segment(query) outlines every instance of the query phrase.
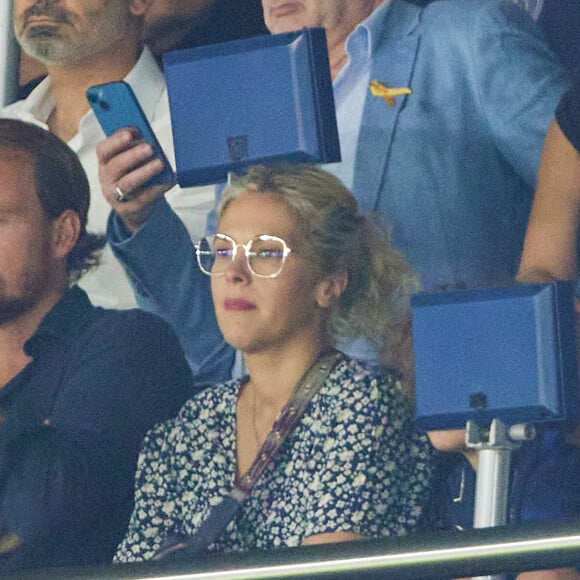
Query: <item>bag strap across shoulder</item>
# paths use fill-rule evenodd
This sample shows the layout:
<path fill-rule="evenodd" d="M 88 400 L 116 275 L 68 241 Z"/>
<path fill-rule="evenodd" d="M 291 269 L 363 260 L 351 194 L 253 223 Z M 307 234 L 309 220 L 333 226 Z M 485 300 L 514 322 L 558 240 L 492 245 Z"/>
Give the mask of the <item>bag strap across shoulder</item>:
<path fill-rule="evenodd" d="M 253 487 L 268 466 L 275 458 L 284 442 L 291 433 L 303 414 L 307 406 L 343 355 L 339 351 L 332 350 L 321 355 L 306 372 L 295 387 L 292 397 L 283 409 L 249 469 L 234 485 L 233 489 L 225 496 L 223 501 L 214 508 L 192 536 L 180 535 L 173 535 L 165 541 L 156 553 L 154 559 L 180 559 L 205 549 L 219 537 L 241 509 L 243 503 L 250 494 Z"/>

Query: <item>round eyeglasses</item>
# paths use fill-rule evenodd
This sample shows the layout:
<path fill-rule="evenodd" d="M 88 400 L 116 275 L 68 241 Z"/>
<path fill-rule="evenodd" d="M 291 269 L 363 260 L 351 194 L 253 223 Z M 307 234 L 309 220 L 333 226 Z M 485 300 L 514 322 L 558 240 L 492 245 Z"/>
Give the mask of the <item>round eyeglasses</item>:
<path fill-rule="evenodd" d="M 218 233 L 212 236 L 205 237 L 195 245 L 197 258 L 200 269 L 207 275 L 216 276 L 223 276 L 227 267 L 236 257 L 238 248 L 243 248 L 247 264 L 250 271 L 254 276 L 262 278 L 275 278 L 281 273 L 288 255 L 292 251 L 281 238 L 265 234 L 257 236 L 245 244 L 239 244 L 228 235 Z"/>

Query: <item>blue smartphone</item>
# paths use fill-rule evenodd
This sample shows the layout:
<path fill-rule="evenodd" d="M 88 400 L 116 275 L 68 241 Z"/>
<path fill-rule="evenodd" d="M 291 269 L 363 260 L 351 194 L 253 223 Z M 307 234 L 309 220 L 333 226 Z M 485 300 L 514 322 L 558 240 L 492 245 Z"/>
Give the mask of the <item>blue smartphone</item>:
<path fill-rule="evenodd" d="M 123 81 L 117 81 L 99 85 L 91 86 L 86 92 L 87 98 L 105 134 L 109 136 L 122 128 L 133 126 L 138 130 L 143 140 L 152 146 L 156 156 L 162 160 L 164 167 L 162 171 L 151 179 L 147 185 L 175 183 L 175 174 L 142 109 L 130 85 Z"/>

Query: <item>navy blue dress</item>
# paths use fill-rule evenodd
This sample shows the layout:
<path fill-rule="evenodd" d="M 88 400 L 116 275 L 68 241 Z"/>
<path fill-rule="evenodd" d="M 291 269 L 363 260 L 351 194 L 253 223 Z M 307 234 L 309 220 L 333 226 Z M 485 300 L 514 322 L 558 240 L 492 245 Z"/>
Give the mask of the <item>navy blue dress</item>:
<path fill-rule="evenodd" d="M 278 455 L 255 485 L 239 516 L 229 524 L 225 532 L 209 549 L 228 551 L 299 546 L 307 536 L 336 531 L 350 531 L 369 537 L 401 535 L 416 529 L 421 519 L 429 490 L 432 450 L 426 437 L 415 432 L 411 406 L 402 393 L 402 385 L 392 376 L 371 373 L 350 358 L 338 364 L 309 405 L 294 431 L 285 441 Z M 186 403 L 178 417 L 151 430 L 144 443 L 137 473 L 135 507 L 127 535 L 116 556 L 118 563 L 150 559 L 166 537 L 175 534 L 192 535 L 209 512 L 232 487 L 236 474 L 236 405 L 243 382 L 238 380 L 212 387 Z"/>

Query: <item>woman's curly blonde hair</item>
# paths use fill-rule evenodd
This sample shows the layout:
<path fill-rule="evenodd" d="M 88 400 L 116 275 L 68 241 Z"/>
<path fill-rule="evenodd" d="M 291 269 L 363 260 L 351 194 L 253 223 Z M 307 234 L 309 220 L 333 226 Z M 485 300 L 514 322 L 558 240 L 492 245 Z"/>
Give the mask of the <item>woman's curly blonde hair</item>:
<path fill-rule="evenodd" d="M 312 165 L 279 165 L 268 167 L 254 165 L 244 177 L 234 179 L 232 185 L 224 190 L 218 209 L 219 219 L 231 201 L 247 190 L 278 195 L 294 217 L 304 239 L 307 253 L 316 262 L 322 276 L 341 269 L 348 273 L 348 286 L 331 310 L 327 330 L 334 344 L 340 338 L 366 338 L 377 350 L 381 363 L 400 372 L 410 387 L 413 383 L 413 374 L 410 314 L 410 295 L 419 289 L 418 277 L 402 254 L 393 247 L 386 233 L 374 216 L 362 214 L 351 192 L 333 175 Z"/>

